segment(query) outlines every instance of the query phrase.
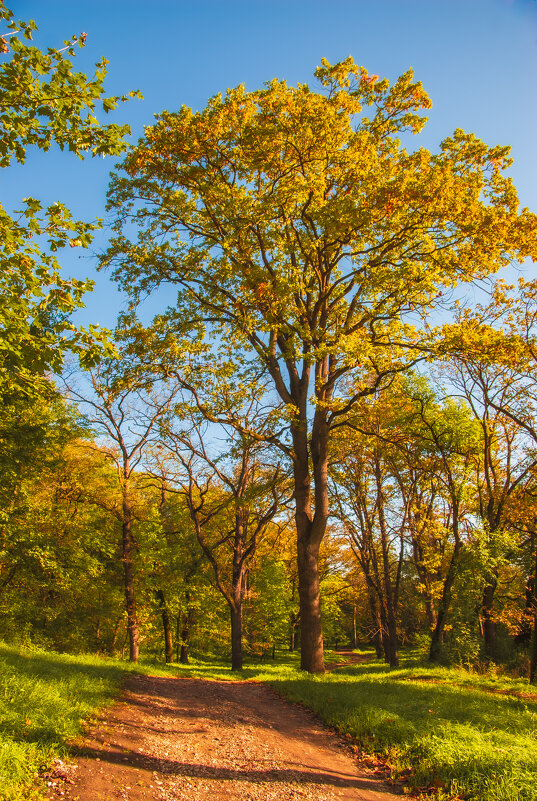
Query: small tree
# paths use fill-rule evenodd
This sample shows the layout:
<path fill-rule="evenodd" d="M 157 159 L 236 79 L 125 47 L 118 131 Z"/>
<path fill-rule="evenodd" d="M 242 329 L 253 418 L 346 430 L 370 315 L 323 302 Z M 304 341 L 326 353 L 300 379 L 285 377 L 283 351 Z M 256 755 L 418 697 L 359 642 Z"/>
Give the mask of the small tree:
<path fill-rule="evenodd" d="M 230 459 L 211 455 L 202 426 L 194 425 L 189 431 L 175 432 L 168 430 L 166 440 L 167 447 L 174 460 L 161 460 L 161 470 L 167 486 L 182 496 L 189 510 L 199 544 L 213 570 L 215 584 L 229 606 L 231 627 L 232 670 L 240 670 L 242 666 L 242 637 L 243 603 L 246 590 L 247 571 L 258 544 L 278 510 L 280 498 L 279 483 L 280 467 L 262 463 L 256 444 L 243 439 L 231 443 Z"/>
<path fill-rule="evenodd" d="M 160 387 L 161 393 L 153 385 L 152 380 L 137 370 L 131 359 L 104 360 L 100 366 L 89 371 L 90 384 L 84 391 L 73 386 L 68 387 L 70 397 L 79 405 L 91 427 L 103 437 L 105 455 L 114 468 L 117 493 L 93 498 L 93 502 L 106 508 L 114 515 L 121 528 L 121 555 L 122 559 L 130 660 L 136 662 L 139 655 L 139 630 L 135 584 L 135 555 L 137 548 L 133 527 L 136 517 L 135 489 L 138 470 L 143 463 L 149 446 L 157 431 L 160 420 L 168 410 L 176 392 L 176 388 Z M 98 448 L 98 442 L 90 447 Z"/>

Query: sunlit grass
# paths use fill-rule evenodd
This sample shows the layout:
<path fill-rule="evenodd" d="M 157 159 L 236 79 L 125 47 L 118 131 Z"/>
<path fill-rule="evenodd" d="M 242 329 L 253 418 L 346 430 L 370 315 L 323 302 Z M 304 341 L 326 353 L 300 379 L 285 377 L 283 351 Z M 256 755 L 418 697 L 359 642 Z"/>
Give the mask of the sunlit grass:
<path fill-rule="evenodd" d="M 482 675 L 455 668 L 434 667 L 421 663 L 416 654 L 403 654 L 400 669 L 390 669 L 369 652 L 370 662 L 339 667 L 329 674 L 311 676 L 300 671 L 296 655 L 282 656 L 276 661 L 249 665 L 237 676 L 224 664 L 196 662 L 179 670 L 180 675 L 223 680 L 237 678 L 265 681 L 290 700 L 305 705 L 358 746 L 361 752 L 383 758 L 393 778 L 403 777 L 407 786 L 434 794 L 439 798 L 462 798 L 477 801 L 537 801 L 537 702 L 520 696 L 531 695 L 533 690 L 526 681 L 492 674 Z M 336 662 L 328 654 L 326 662 Z"/>
<path fill-rule="evenodd" d="M 237 674 L 223 661 L 192 660 L 188 666 L 142 663 L 135 667 L 123 662 L 90 656 L 74 657 L 36 650 L 19 649 L 0 645 L 0 800 L 15 801 L 40 797 L 34 777 L 55 758 L 67 754 L 66 743 L 80 732 L 83 721 L 114 699 L 127 672 L 221 680 L 266 681 L 282 695 L 313 710 L 319 717 L 348 737 L 362 752 L 383 758 L 394 778 L 401 775 L 412 788 L 433 788 L 439 798 L 462 798 L 477 801 L 537 801 L 537 702 L 517 695 L 533 693 L 527 682 L 491 674 L 483 676 L 456 669 L 429 667 L 412 654 L 403 656 L 400 669 L 391 670 L 379 661 L 336 668 L 333 672 L 315 677 L 299 671 L 299 655 L 281 653 L 276 659 L 255 663 L 247 660 L 243 671 Z M 327 662 L 336 661 L 328 653 Z"/>
<path fill-rule="evenodd" d="M 348 736 L 366 753 L 379 755 L 387 762 L 393 777 L 402 776 L 413 788 L 435 788 L 440 797 L 453 798 L 458 796 L 477 801 L 535 801 L 537 797 L 537 702 L 491 691 L 526 693 L 530 690 L 526 682 L 474 675 L 455 669 L 439 669 L 416 665 L 413 659 L 399 670 L 390 670 L 379 661 L 340 669 L 328 675 L 313 677 L 302 675 L 292 680 L 283 677 L 270 682 L 286 697 L 309 707 L 326 722 Z"/>
<path fill-rule="evenodd" d="M 119 661 L 105 660 L 95 656 L 74 657 L 38 650 L 12 647 L 0 644 L 0 800 L 18 801 L 40 797 L 35 781 L 36 775 L 47 767 L 54 757 L 62 757 L 66 752 L 65 743 L 80 732 L 82 724 L 99 708 L 111 702 L 117 694 L 122 678 L 133 667 Z M 142 665 L 135 668 L 139 672 L 170 674 L 168 669 L 159 670 L 155 665 Z"/>

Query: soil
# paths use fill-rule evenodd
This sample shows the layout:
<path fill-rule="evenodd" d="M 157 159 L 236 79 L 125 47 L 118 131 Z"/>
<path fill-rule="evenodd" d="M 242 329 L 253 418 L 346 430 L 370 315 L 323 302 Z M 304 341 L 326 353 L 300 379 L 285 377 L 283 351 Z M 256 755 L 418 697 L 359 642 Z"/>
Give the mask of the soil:
<path fill-rule="evenodd" d="M 130 675 L 119 701 L 103 712 L 90 732 L 71 746 L 72 763 L 57 762 L 45 777 L 47 799 L 77 801 L 230 801 L 395 801 L 400 797 L 372 772 L 360 767 L 346 744 L 305 709 L 288 703 L 265 685 L 250 682 L 171 678 Z"/>

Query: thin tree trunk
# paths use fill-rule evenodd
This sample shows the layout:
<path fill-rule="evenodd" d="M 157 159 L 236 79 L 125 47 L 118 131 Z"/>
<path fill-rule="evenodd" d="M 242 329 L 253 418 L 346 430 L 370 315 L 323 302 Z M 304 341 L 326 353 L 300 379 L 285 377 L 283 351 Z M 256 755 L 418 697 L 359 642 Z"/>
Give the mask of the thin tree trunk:
<path fill-rule="evenodd" d="M 534 567 L 533 592 L 533 627 L 532 642 L 529 680 L 531 684 L 537 684 L 537 548 L 534 553 Z"/>
<path fill-rule="evenodd" d="M 381 542 L 383 569 L 383 574 L 385 609 L 386 625 L 385 638 L 386 660 L 391 667 L 397 667 L 399 663 L 398 652 L 397 631 L 395 609 L 395 603 L 390 566 L 389 543 L 384 510 L 384 496 L 379 458 L 375 457 L 375 476 L 376 482 L 379 526 L 381 535 Z"/>
<path fill-rule="evenodd" d="M 180 612 L 176 617 L 176 661 L 179 662 L 181 661 L 180 657 L 181 641 L 181 619 L 182 615 Z"/>
<path fill-rule="evenodd" d="M 429 654 L 429 661 L 436 662 L 440 661 L 441 650 L 448 613 L 451 602 L 451 598 L 452 590 L 455 580 L 459 556 L 461 549 L 461 543 L 459 533 L 459 505 L 457 500 L 452 497 L 453 506 L 452 511 L 453 520 L 452 527 L 454 535 L 454 548 L 444 583 L 438 610 L 436 624 L 431 636 L 431 642 Z"/>
<path fill-rule="evenodd" d="M 289 648 L 289 652 L 294 652 L 296 645 L 296 637 L 298 622 L 296 616 L 291 613 L 290 618 Z"/>
<path fill-rule="evenodd" d="M 123 618 L 123 612 L 116 620 L 114 628 L 113 636 L 109 646 L 108 651 L 109 655 L 113 655 L 115 650 Z"/>
<path fill-rule="evenodd" d="M 484 588 L 482 602 L 483 635 L 484 641 L 484 652 L 486 657 L 490 659 L 494 659 L 496 655 L 497 635 L 497 625 L 493 618 L 493 609 L 494 597 L 497 585 L 497 579 L 493 578 L 489 582 Z"/>
<path fill-rule="evenodd" d="M 431 641 L 429 655 L 429 661 L 436 662 L 440 660 L 441 651 L 448 611 L 451 603 L 451 592 L 455 578 L 455 571 L 458 554 L 454 551 L 449 565 L 448 570 L 443 586 L 442 595 L 439 604 L 436 623 L 431 636 Z"/>
<path fill-rule="evenodd" d="M 195 610 L 190 606 L 191 598 L 190 593 L 186 591 L 185 596 L 186 611 L 183 616 L 178 616 L 177 621 L 178 645 L 177 649 L 178 653 L 178 661 L 182 664 L 189 664 L 189 655 L 191 631 L 195 621 Z"/>
<path fill-rule="evenodd" d="M 424 566 L 423 562 L 421 545 L 417 539 L 413 536 L 412 545 L 413 543 L 413 557 L 415 566 L 422 589 L 424 599 L 425 615 L 426 620 L 429 631 L 432 632 L 436 624 L 436 614 L 431 589 L 430 575 Z"/>
<path fill-rule="evenodd" d="M 173 663 L 173 647 L 172 634 L 168 610 L 163 590 L 160 589 L 156 591 L 156 597 L 159 602 L 163 627 L 165 659 L 166 663 Z"/>
<path fill-rule="evenodd" d="M 374 581 L 370 574 L 370 568 L 368 563 L 364 558 L 361 562 L 366 580 L 368 596 L 372 627 L 373 632 L 372 636 L 377 658 L 383 657 L 383 642 L 382 631 L 383 629 L 381 616 L 379 608 L 379 601 Z"/>

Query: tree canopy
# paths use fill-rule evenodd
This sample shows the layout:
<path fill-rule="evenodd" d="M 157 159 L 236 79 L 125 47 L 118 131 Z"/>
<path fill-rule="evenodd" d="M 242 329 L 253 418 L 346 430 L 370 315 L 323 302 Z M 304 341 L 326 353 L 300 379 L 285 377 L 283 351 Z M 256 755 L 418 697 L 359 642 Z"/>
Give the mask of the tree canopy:
<path fill-rule="evenodd" d="M 432 104 L 410 70 L 391 86 L 349 59 L 337 65 L 324 61 L 315 73 L 322 90 L 275 80 L 260 90 L 247 92 L 243 85 L 211 99 L 203 111 L 165 112 L 128 154 L 110 189 L 110 206 L 115 214 L 117 234 L 104 261 L 115 264 L 115 275 L 135 300 L 157 287 L 172 284 L 179 288 L 177 303 L 164 313 L 165 325 L 181 336 L 203 321 L 211 337 L 224 337 L 234 350 L 242 346 L 270 377 L 277 400 L 286 409 L 287 435 L 273 443 L 290 453 L 294 470 L 302 626 L 303 668 L 322 670 L 322 639 L 318 590 L 318 550 L 328 522 L 328 468 L 331 431 L 341 424 L 357 399 L 388 385 L 393 375 L 424 356 L 416 317 L 425 313 L 459 282 L 468 282 L 534 253 L 536 218 L 526 210 L 519 212 L 516 190 L 502 171 L 510 164 L 508 147 L 491 147 L 459 129 L 443 141 L 436 155 L 422 148 L 409 152 L 397 138 L 419 133 L 425 122 L 421 112 Z M 134 223 L 139 239 L 128 239 Z"/>

